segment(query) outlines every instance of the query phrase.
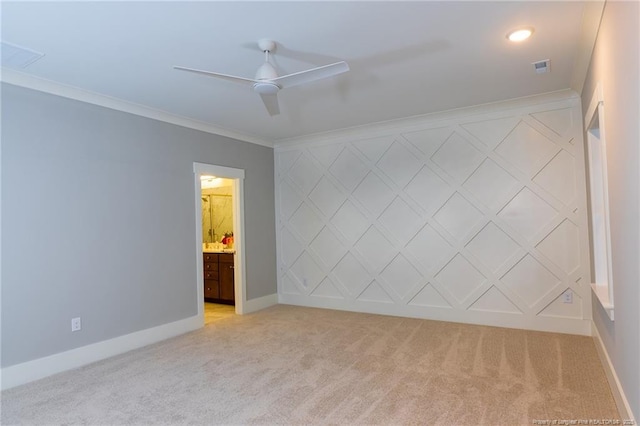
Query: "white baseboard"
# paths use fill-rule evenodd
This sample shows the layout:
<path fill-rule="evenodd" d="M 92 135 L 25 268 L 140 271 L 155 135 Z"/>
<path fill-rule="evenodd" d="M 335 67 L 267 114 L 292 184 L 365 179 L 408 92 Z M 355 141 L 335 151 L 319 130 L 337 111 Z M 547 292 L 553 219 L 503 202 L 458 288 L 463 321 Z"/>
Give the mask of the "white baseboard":
<path fill-rule="evenodd" d="M 382 303 L 354 300 L 336 299 L 304 296 L 285 293 L 280 293 L 279 298 L 279 303 L 301 306 L 385 315 L 461 323 L 550 332 L 591 336 L 591 321 L 582 318 L 530 317 L 522 315 L 501 312 L 475 311 L 470 310 L 462 311 L 449 308 L 429 307 L 414 305 L 403 305 L 391 303 Z"/>
<path fill-rule="evenodd" d="M 54 374 L 69 370 L 157 342 L 203 327 L 203 316 L 196 315 L 185 319 L 121 336 L 41 358 L 3 368 L 0 372 L 0 388 L 4 390 L 50 376 Z"/>
<path fill-rule="evenodd" d="M 598 354 L 602 364 L 621 418 L 627 420 L 634 419 L 633 413 L 617 375 L 614 367 L 608 354 L 595 323 L 592 320 L 592 334 Z"/>
<path fill-rule="evenodd" d="M 246 314 L 258 311 L 269 307 L 278 304 L 278 294 L 273 294 L 246 301 L 243 305 L 243 314 Z"/>

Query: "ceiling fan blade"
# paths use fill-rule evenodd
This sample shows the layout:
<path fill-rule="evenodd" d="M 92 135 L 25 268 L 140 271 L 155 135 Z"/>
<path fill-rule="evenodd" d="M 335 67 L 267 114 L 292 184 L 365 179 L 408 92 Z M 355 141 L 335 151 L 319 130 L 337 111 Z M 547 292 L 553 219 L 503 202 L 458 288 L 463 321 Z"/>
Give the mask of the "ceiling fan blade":
<path fill-rule="evenodd" d="M 291 74 L 273 79 L 272 81 L 282 88 L 286 88 L 331 77 L 335 75 L 349 71 L 349 65 L 343 61 L 332 64 L 296 73 Z"/>
<path fill-rule="evenodd" d="M 263 102 L 268 112 L 272 116 L 281 114 L 280 113 L 279 105 L 278 101 L 277 94 L 260 94 Z"/>
<path fill-rule="evenodd" d="M 218 73 L 213 72 L 209 71 L 194 69 L 185 67 L 177 66 L 172 67 L 178 70 L 191 72 L 204 75 L 206 76 L 219 78 L 228 80 L 234 82 L 247 85 L 251 85 L 257 82 L 256 80 L 250 79 Z"/>

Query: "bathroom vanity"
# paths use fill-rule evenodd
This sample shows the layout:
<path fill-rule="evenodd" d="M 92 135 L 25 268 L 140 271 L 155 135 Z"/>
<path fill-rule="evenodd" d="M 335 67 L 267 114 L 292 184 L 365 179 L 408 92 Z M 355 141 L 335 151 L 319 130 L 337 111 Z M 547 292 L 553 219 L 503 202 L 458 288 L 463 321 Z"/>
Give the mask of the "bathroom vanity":
<path fill-rule="evenodd" d="M 216 252 L 203 252 L 204 296 L 205 301 L 209 302 L 235 305 L 234 278 L 234 253 Z"/>

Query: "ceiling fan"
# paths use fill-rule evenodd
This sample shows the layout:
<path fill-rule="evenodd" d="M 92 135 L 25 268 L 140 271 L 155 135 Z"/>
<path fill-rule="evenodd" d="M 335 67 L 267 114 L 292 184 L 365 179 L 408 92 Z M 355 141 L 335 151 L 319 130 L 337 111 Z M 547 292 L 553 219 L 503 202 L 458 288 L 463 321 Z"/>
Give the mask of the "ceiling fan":
<path fill-rule="evenodd" d="M 269 54 L 275 50 L 276 44 L 274 41 L 267 39 L 262 39 L 257 42 L 259 47 L 265 54 L 265 62 L 259 67 L 254 79 L 246 78 L 179 66 L 174 66 L 174 69 L 196 73 L 212 77 L 215 77 L 243 84 L 252 86 L 253 90 L 260 95 L 268 112 L 272 116 L 280 113 L 277 95 L 279 90 L 315 81 L 331 77 L 350 70 L 347 63 L 343 61 L 283 76 L 279 76 L 275 68 L 269 61 Z"/>

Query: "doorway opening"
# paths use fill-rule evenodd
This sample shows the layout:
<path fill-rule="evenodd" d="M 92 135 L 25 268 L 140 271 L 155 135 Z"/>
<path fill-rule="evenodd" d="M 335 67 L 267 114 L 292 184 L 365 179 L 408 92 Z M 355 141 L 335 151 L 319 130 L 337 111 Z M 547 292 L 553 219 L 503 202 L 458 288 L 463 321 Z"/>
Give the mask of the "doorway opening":
<path fill-rule="evenodd" d="M 194 180 L 195 190 L 197 274 L 197 298 L 198 314 L 205 324 L 232 314 L 243 314 L 246 295 L 246 286 L 244 276 L 244 213 L 243 208 L 244 190 L 243 186 L 244 170 L 194 162 Z"/>

